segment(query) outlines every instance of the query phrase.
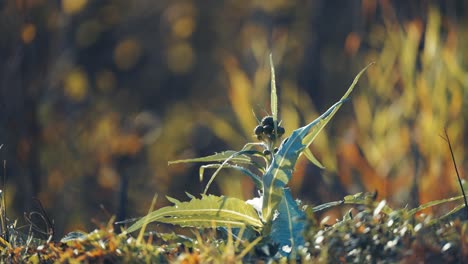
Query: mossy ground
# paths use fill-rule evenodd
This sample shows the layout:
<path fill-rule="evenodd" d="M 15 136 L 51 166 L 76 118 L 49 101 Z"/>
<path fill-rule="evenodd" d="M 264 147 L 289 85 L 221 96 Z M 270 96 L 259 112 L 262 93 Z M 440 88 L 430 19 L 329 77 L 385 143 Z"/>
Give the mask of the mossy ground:
<path fill-rule="evenodd" d="M 375 202 L 371 204 L 354 207 L 340 220 L 330 226 L 320 225 L 312 215 L 309 219 L 309 228 L 305 235 L 307 245 L 298 251 L 297 261 L 304 263 L 461 263 L 468 258 L 468 222 L 456 217 L 439 219 L 423 214 L 415 216 L 408 209 L 392 210 L 378 205 L 386 202 Z M 152 227 L 148 228 L 144 236 L 140 237 L 136 234 L 115 233 L 112 223 L 89 233 L 74 233 L 67 236 L 59 242 L 49 242 L 33 239 L 14 245 L 2 239 L 1 260 L 5 263 L 166 263 L 233 263 L 252 262 L 256 263 L 277 262 L 293 262 L 293 260 L 275 258 L 275 247 L 259 239 L 255 241 L 244 241 L 218 230 L 201 231 L 193 228 L 188 237 L 169 233 L 148 232 Z"/>

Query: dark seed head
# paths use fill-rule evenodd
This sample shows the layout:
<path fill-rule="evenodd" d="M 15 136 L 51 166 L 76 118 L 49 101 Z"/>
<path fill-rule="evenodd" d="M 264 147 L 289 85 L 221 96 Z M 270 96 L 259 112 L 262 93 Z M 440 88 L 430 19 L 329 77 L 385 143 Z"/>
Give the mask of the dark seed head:
<path fill-rule="evenodd" d="M 262 125 L 267 126 L 265 125 L 274 126 L 274 121 L 272 116 L 267 116 L 263 118 L 261 122 Z"/>
<path fill-rule="evenodd" d="M 254 131 L 255 135 L 259 135 L 263 133 L 264 129 L 261 125 L 259 125 L 255 127 Z"/>
<path fill-rule="evenodd" d="M 281 136 L 285 133 L 285 131 L 284 127 L 280 126 L 278 126 L 277 129 L 277 133 L 280 137 Z"/>
<path fill-rule="evenodd" d="M 272 134 L 274 127 L 275 126 L 265 125 L 263 127 L 263 132 L 268 135 L 268 134 Z"/>
<path fill-rule="evenodd" d="M 269 155 L 272 153 L 268 150 L 267 149 L 263 150 L 263 155 Z"/>
<path fill-rule="evenodd" d="M 274 153 L 275 155 L 278 151 L 278 148 L 276 146 L 274 149 Z"/>

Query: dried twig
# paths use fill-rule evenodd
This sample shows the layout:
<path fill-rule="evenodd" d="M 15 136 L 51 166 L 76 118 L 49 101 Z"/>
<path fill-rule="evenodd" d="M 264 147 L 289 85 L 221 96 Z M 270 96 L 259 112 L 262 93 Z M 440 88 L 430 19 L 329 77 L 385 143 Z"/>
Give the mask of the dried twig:
<path fill-rule="evenodd" d="M 457 176 L 458 181 L 462 192 L 463 198 L 464 196 L 465 209 L 467 220 L 468 218 L 468 204 L 465 192 L 463 186 L 462 182 L 457 166 L 450 140 L 446 129 L 444 130 L 445 136 L 446 137 L 442 137 L 448 144 L 454 166 Z"/>

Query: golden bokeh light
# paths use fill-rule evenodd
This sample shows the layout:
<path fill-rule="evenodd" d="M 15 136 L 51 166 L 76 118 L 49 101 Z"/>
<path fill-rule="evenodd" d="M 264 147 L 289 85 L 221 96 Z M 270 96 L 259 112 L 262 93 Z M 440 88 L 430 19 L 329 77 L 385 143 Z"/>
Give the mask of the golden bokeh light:
<path fill-rule="evenodd" d="M 86 5 L 88 1 L 86 0 L 62 0 L 62 8 L 65 13 L 70 14 L 75 14 L 81 11 Z"/>
<path fill-rule="evenodd" d="M 189 72 L 192 68 L 195 61 L 195 55 L 192 47 L 186 42 L 183 42 L 170 46 L 167 52 L 167 63 L 168 67 L 172 72 L 176 73 L 181 74 Z"/>
<path fill-rule="evenodd" d="M 112 71 L 108 70 L 103 70 L 99 72 L 98 72 L 96 76 L 96 85 L 97 89 L 103 92 L 108 92 L 114 89 L 116 85 L 117 81 L 115 75 Z"/>
<path fill-rule="evenodd" d="M 114 51 L 114 60 L 117 67 L 121 70 L 129 70 L 135 66 L 138 61 L 140 57 L 142 52 L 141 47 L 138 41 L 134 39 L 130 38 L 122 41 L 117 45 Z"/>
<path fill-rule="evenodd" d="M 27 24 L 23 26 L 21 34 L 22 41 L 26 44 L 28 44 L 32 42 L 35 39 L 36 35 L 36 26 L 33 24 Z"/>
<path fill-rule="evenodd" d="M 164 22 L 167 23 L 173 35 L 177 38 L 183 39 L 188 38 L 192 35 L 196 27 L 196 22 L 195 18 L 197 13 L 195 7 L 190 3 L 181 3 L 170 6 L 165 12 L 164 15 Z"/>
<path fill-rule="evenodd" d="M 82 70 L 78 68 L 73 70 L 67 74 L 64 83 L 64 92 L 67 97 L 75 102 L 79 102 L 83 100 L 86 96 L 88 91 L 89 85 L 88 77 L 86 73 Z"/>
<path fill-rule="evenodd" d="M 181 38 L 187 38 L 191 36 L 195 29 L 195 23 L 194 18 L 190 16 L 186 16 L 175 21 L 172 27 L 173 34 Z"/>

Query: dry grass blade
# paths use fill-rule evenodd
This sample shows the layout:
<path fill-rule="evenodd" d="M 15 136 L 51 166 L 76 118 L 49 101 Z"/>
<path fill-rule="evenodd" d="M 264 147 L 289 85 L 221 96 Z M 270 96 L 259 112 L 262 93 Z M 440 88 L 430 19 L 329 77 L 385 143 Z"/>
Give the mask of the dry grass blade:
<path fill-rule="evenodd" d="M 248 253 L 252 251 L 252 250 L 263 238 L 264 237 L 260 236 L 255 239 L 255 240 L 248 244 L 248 246 L 236 257 L 240 260 Z"/>
<path fill-rule="evenodd" d="M 140 243 L 142 241 L 147 224 L 148 226 L 149 221 L 148 221 L 144 223 L 140 231 L 137 239 L 137 243 Z M 155 194 L 154 196 L 149 210 L 148 213 L 149 214 L 153 211 L 158 197 L 158 194 Z"/>
<path fill-rule="evenodd" d="M 1 233 L 0 235 L 8 241 L 9 240 L 9 236 L 7 224 L 7 219 L 6 214 L 7 216 L 6 207 L 6 199 L 4 194 L 2 190 L 0 190 L 0 217 Z M 3 163 L 3 177 L 2 188 L 5 188 L 6 184 L 6 160 L 4 160 Z M 4 144 L 0 145 L 0 149 L 4 146 L 2 145 Z"/>

